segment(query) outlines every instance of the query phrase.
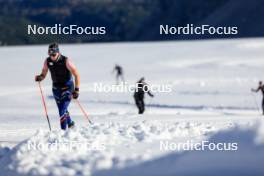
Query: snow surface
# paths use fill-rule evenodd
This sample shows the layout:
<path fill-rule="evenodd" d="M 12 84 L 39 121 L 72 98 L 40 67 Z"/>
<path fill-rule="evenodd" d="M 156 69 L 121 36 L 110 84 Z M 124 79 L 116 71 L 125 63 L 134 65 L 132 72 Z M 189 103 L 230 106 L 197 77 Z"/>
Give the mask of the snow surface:
<path fill-rule="evenodd" d="M 73 101 L 70 107 L 71 114 L 77 126 L 74 130 L 64 132 L 59 129 L 59 119 L 55 103 L 52 96 L 49 78 L 43 82 L 44 92 L 53 130 L 49 133 L 37 86 L 33 79 L 35 74 L 39 73 L 47 52 L 47 46 L 34 46 L 4 47 L 0 48 L 0 54 L 5 57 L 0 60 L 2 67 L 0 77 L 1 82 L 0 91 L 0 166 L 4 175 L 63 175 L 67 176 L 76 175 L 215 175 L 263 175 L 263 144 L 264 140 L 263 123 L 259 105 L 261 101 L 260 95 L 251 93 L 250 88 L 255 87 L 262 78 L 262 74 L 264 63 L 262 50 L 264 39 L 242 39 L 238 40 L 224 40 L 173 42 L 135 43 L 61 45 L 61 51 L 72 59 L 78 68 L 81 75 L 80 101 L 88 112 L 94 125 L 89 125 L 77 105 Z M 116 62 L 124 67 L 126 80 L 130 83 L 135 83 L 140 77 L 145 76 L 148 83 L 153 84 L 170 84 L 174 87 L 172 93 L 156 93 L 153 99 L 146 97 L 147 109 L 145 115 L 139 116 L 135 107 L 132 93 L 96 93 L 91 90 L 93 83 L 98 82 L 113 84 L 115 81 L 111 71 Z M 240 145 L 238 151 L 204 151 L 160 150 L 160 141 L 167 141 L 177 143 L 182 143 L 190 140 L 196 142 L 207 140 L 215 142 L 236 142 Z M 72 142 L 103 146 L 103 150 L 81 150 L 74 147 L 71 151 L 63 150 L 28 150 L 28 142 L 34 142 L 38 144 L 57 143 L 64 143 L 68 144 Z"/>
<path fill-rule="evenodd" d="M 190 151 L 179 153 L 171 153 L 156 159 L 135 165 L 122 169 L 113 169 L 109 171 L 100 171 L 95 174 L 100 176 L 113 175 L 120 176 L 124 175 L 128 176 L 139 175 L 157 176 L 164 175 L 168 176 L 173 175 L 184 175 L 188 176 L 195 175 L 214 175 L 218 176 L 227 175 L 238 175 L 242 176 L 251 175 L 258 175 L 260 176 L 264 174 L 264 170 L 261 166 L 264 160 L 263 121 L 262 126 L 246 129 L 242 129 L 236 128 L 231 130 L 219 132 L 211 137 L 209 141 L 214 143 L 229 142 L 237 141 L 239 147 L 239 151 L 213 151 L 209 150 L 203 151 Z M 259 132 L 261 127 L 262 132 Z"/>

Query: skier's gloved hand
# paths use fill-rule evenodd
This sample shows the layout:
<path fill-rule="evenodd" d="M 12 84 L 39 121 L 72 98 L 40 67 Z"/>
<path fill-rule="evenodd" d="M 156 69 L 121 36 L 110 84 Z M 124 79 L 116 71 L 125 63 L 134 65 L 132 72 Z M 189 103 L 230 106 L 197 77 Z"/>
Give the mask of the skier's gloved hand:
<path fill-rule="evenodd" d="M 72 96 L 75 100 L 76 99 L 79 97 L 79 88 L 76 87 L 72 94 Z"/>
<path fill-rule="evenodd" d="M 153 98 L 154 96 L 152 93 L 148 92 L 148 95 Z"/>
<path fill-rule="evenodd" d="M 35 81 L 38 82 L 42 81 L 44 79 L 44 75 L 40 74 L 40 75 L 35 76 Z"/>

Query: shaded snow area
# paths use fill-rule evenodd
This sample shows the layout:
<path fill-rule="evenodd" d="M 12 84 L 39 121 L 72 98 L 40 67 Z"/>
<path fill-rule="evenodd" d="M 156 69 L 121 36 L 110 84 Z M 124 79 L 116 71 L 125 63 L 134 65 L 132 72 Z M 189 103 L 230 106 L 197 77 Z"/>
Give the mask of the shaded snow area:
<path fill-rule="evenodd" d="M 144 121 L 140 122 L 134 122 L 126 125 L 118 123 L 100 124 L 95 124 L 89 127 L 85 127 L 65 132 L 59 131 L 54 131 L 50 132 L 39 130 L 35 135 L 19 144 L 10 151 L 0 160 L 1 172 L 7 175 L 63 175 L 68 176 L 81 175 L 96 175 L 100 176 L 115 175 L 126 175 L 131 176 L 138 175 L 157 176 L 162 175 L 166 176 L 175 175 L 237 175 L 264 175 L 264 170 L 263 166 L 264 158 L 264 121 L 253 124 L 247 124 L 242 127 L 232 124 L 226 124 L 229 128 L 224 128 L 220 131 L 211 124 L 203 123 L 161 123 L 153 121 Z M 190 139 L 193 143 L 205 140 L 215 144 L 220 143 L 237 143 L 237 150 L 232 150 L 232 148 L 227 146 L 225 151 L 205 149 L 204 151 L 199 151 L 193 150 L 185 151 L 181 149 L 170 148 L 170 150 L 162 149 L 160 142 L 181 143 L 185 142 Z M 83 144 L 87 144 L 88 148 L 84 148 Z M 81 144 L 82 148 L 77 144 Z"/>
<path fill-rule="evenodd" d="M 235 40 L 224 40 L 168 42 L 119 43 L 93 44 L 60 45 L 60 51 L 74 62 L 81 76 L 81 81 L 79 101 L 87 112 L 93 124 L 89 124 L 74 100 L 70 105 L 69 112 L 76 125 L 74 129 L 65 132 L 60 130 L 58 111 L 52 94 L 50 75 L 41 83 L 51 125 L 53 131 L 48 132 L 48 126 L 42 104 L 38 86 L 34 81 L 34 76 L 40 73 L 44 60 L 47 56 L 47 45 L 6 47 L 0 47 L 0 55 L 6 58 L 0 60 L 1 69 L 0 104 L 0 175 L 9 176 L 120 176 L 183 176 L 193 175 L 198 176 L 215 175 L 264 176 L 263 160 L 264 124 L 260 105 L 262 100 L 261 93 L 252 93 L 249 89 L 258 87 L 258 81 L 263 79 L 264 57 L 263 51 L 264 39 L 237 39 Z M 133 84 L 143 76 L 149 85 L 171 85 L 171 92 L 153 92 L 154 98 L 145 95 L 146 110 L 144 115 L 138 115 L 133 96 L 133 92 L 97 92 L 93 90 L 95 83 L 102 83 L 110 86 L 115 84 L 115 75 L 111 73 L 115 64 L 119 64 L 124 67 L 125 79 L 128 84 Z"/>
<path fill-rule="evenodd" d="M 189 176 L 198 175 L 209 176 L 213 175 L 218 176 L 229 175 L 250 176 L 248 175 L 260 176 L 264 175 L 264 170 L 263 166 L 264 158 L 264 120 L 262 124 L 251 128 L 244 129 L 238 128 L 230 129 L 226 131 L 219 132 L 211 137 L 210 137 L 209 141 L 213 143 L 219 143 L 236 142 L 238 147 L 238 151 L 217 151 L 213 150 L 197 151 L 190 151 L 179 153 L 171 153 L 159 158 L 122 169 L 115 169 L 108 171 L 102 171 L 95 174 L 96 175 L 105 176 L 110 175 L 123 176 L 121 175 L 132 176 L 137 175 L 158 176 L 162 175 L 165 176 L 182 175 Z"/>

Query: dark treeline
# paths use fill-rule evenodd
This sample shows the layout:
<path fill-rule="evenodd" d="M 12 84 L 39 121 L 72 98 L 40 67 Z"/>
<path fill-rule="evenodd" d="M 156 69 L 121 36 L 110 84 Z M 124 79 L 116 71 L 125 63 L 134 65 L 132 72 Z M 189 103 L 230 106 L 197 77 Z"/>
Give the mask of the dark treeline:
<path fill-rule="evenodd" d="M 55 1 L 51 0 L 40 1 L 32 0 L 0 0 L 0 40 L 2 45 L 23 44 L 48 43 L 54 40 L 61 42 L 73 43 L 78 42 L 99 42 L 122 41 L 141 41 L 164 40 L 187 39 L 214 38 L 219 36 L 168 36 L 163 36 L 159 35 L 159 24 L 166 24 L 176 26 L 183 26 L 189 23 L 197 25 L 202 24 L 208 24 L 216 26 L 234 25 L 240 28 L 239 34 L 234 37 L 253 37 L 264 36 L 264 23 L 260 21 L 264 13 L 264 2 L 257 0 L 241 0 L 237 1 L 231 0 L 59 0 Z M 57 23 L 65 26 L 73 24 L 81 26 L 105 26 L 107 30 L 107 35 L 40 35 L 27 35 L 27 24 L 36 24 L 42 26 L 52 26 Z M 225 38 L 230 36 L 221 36 Z"/>

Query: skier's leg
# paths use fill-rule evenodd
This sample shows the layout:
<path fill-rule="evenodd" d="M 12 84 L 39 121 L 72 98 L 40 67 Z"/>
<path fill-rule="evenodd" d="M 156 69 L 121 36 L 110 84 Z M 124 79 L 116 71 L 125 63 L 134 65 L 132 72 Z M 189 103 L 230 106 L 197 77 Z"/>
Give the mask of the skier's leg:
<path fill-rule="evenodd" d="M 125 82 L 124 76 L 125 75 L 121 74 L 121 78 L 123 83 Z"/>
<path fill-rule="evenodd" d="M 67 127 L 67 123 L 69 116 L 67 109 L 68 105 L 66 104 L 68 104 L 65 100 L 61 100 L 58 107 L 59 107 L 60 121 L 61 129 L 66 130 Z"/>
<path fill-rule="evenodd" d="M 68 126 L 71 126 L 73 122 L 74 121 L 72 121 L 69 113 L 68 110 L 67 110 L 70 103 L 70 101 L 65 101 L 64 99 L 60 105 L 59 112 L 60 110 L 60 119 L 61 127 L 62 129 L 66 129 L 68 124 Z"/>
<path fill-rule="evenodd" d="M 60 116 L 60 125 L 62 130 L 66 130 L 67 126 L 67 114 L 63 114 L 65 115 Z"/>
<path fill-rule="evenodd" d="M 142 114 L 143 113 L 142 109 L 142 105 L 140 103 L 139 114 Z"/>
<path fill-rule="evenodd" d="M 143 112 L 142 105 L 142 101 L 139 100 L 138 105 L 139 103 L 139 114 L 142 114 Z"/>
<path fill-rule="evenodd" d="M 141 111 L 142 107 L 140 99 L 137 99 L 136 106 L 137 104 L 138 110 L 138 114 L 142 114 L 141 113 L 142 109 Z"/>
<path fill-rule="evenodd" d="M 118 86 L 119 82 L 119 74 L 117 74 L 116 77 L 116 83 Z"/>
<path fill-rule="evenodd" d="M 71 100 L 71 92 L 70 90 L 62 91 L 63 90 L 56 88 L 58 89 L 53 89 L 53 94 L 59 111 L 60 119 L 60 123 L 61 129 L 66 130 L 67 126 L 68 125 L 73 123 L 69 115 L 68 108 L 69 105 Z"/>
<path fill-rule="evenodd" d="M 143 114 L 145 109 L 144 104 L 144 102 L 141 98 L 139 101 L 139 107 L 140 111 L 139 109 L 139 114 Z"/>
<path fill-rule="evenodd" d="M 138 114 L 143 114 L 145 108 L 144 105 L 145 107 L 144 102 L 144 93 L 140 92 L 142 93 L 139 93 L 138 100 L 139 98 L 140 106 L 140 113 Z"/>
<path fill-rule="evenodd" d="M 65 130 L 67 126 L 66 115 L 64 111 L 64 102 L 62 100 L 62 93 L 61 89 L 55 88 L 53 88 L 52 91 L 53 91 L 53 95 L 55 99 L 58 109 L 60 118 L 60 123 L 61 129 Z"/>
<path fill-rule="evenodd" d="M 142 114 L 143 114 L 145 110 L 145 105 L 144 100 L 143 98 L 141 102 L 142 106 Z"/>
<path fill-rule="evenodd" d="M 139 115 L 141 111 L 140 108 L 140 102 L 137 96 L 134 96 L 135 103 L 138 109 L 138 110 Z"/>
<path fill-rule="evenodd" d="M 68 91 L 65 91 L 62 93 L 61 108 L 60 107 L 61 113 L 60 111 L 61 116 L 64 116 L 66 122 L 65 122 L 68 126 L 69 127 L 73 125 L 73 121 L 71 119 L 70 114 L 68 110 L 68 107 L 70 103 L 72 98 L 71 99 L 72 94 L 71 90 L 66 90 Z"/>

